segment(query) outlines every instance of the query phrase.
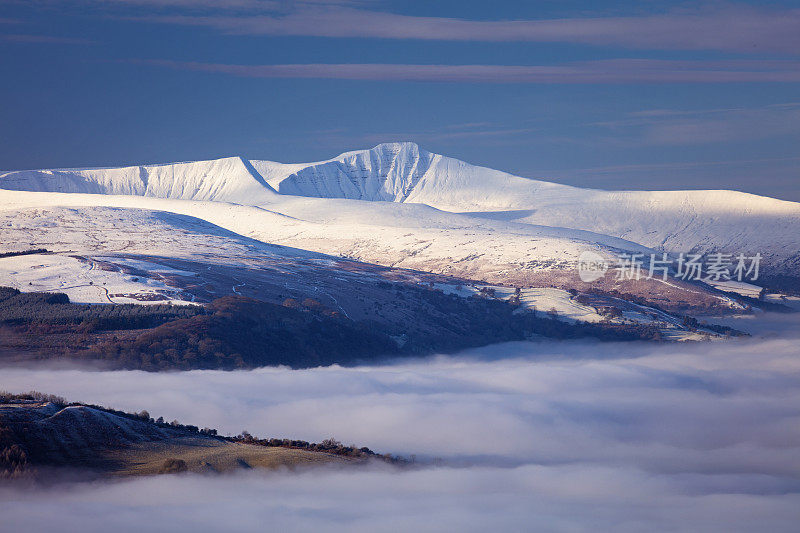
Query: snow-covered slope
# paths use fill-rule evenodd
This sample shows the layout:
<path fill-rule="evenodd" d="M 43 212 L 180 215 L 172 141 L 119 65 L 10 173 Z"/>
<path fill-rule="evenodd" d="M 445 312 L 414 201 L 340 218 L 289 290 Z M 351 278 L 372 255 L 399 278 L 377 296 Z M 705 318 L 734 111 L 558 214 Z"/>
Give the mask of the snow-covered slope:
<path fill-rule="evenodd" d="M 107 169 L 17 171 L 0 174 L 0 189 L 133 196 L 226 203 L 217 209 L 170 206 L 172 210 L 205 218 L 234 231 L 327 253 L 344 253 L 383 264 L 405 261 L 419 264 L 434 256 L 436 261 L 463 255 L 450 252 L 461 242 L 466 256 L 487 257 L 483 245 L 500 247 L 493 262 L 507 264 L 574 257 L 583 247 L 573 243 L 594 241 L 602 246 L 630 249 L 633 242 L 647 248 L 672 252 L 719 251 L 764 255 L 763 264 L 776 272 L 793 272 L 800 264 L 800 204 L 732 191 L 607 191 L 578 188 L 520 177 L 421 150 L 414 143 L 389 143 L 314 163 L 287 164 L 234 157 L 212 161 Z M 517 241 L 546 235 L 549 244 L 532 248 Z M 94 205 L 134 204 L 119 199 L 91 200 Z M 492 240 L 469 240 L 470 231 L 493 235 Z M 368 247 L 377 244 L 382 260 L 376 261 Z M 235 209 L 233 205 L 254 206 L 256 210 Z M 74 201 L 48 198 L 47 203 L 61 203 Z M 425 236 L 439 231 L 434 244 Z M 409 241 L 426 243 L 424 252 Z M 226 216 L 223 224 L 218 213 L 238 213 Z M 585 235 L 562 228 L 592 232 Z"/>
<path fill-rule="evenodd" d="M 287 177 L 278 180 L 272 179 L 273 186 L 282 194 L 328 198 L 340 198 L 364 200 L 403 202 L 407 200 L 410 194 L 416 191 L 421 179 L 427 175 L 432 162 L 438 157 L 419 149 L 417 145 L 411 143 L 382 144 L 371 150 L 346 153 L 333 160 L 310 165 L 296 171 Z"/>
<path fill-rule="evenodd" d="M 286 176 L 268 180 L 271 186 L 282 194 L 305 196 L 414 203 L 422 203 L 450 211 L 499 210 L 514 208 L 520 200 L 539 190 L 566 191 L 573 188 L 555 184 L 524 179 L 499 171 L 476 166 L 452 158 L 426 152 L 413 143 L 385 143 L 368 150 L 349 152 L 327 161 L 308 164 Z"/>
<path fill-rule="evenodd" d="M 206 202 L 118 195 L 72 194 L 12 191 L 0 191 L 0 223 L 9 228 L 21 225 L 25 236 L 32 225 L 20 213 L 40 210 L 46 212 L 62 207 L 80 208 L 107 207 L 160 211 L 198 218 L 237 234 L 264 242 L 284 245 L 389 266 L 394 266 L 500 282 L 505 277 L 510 282 L 520 282 L 530 274 L 557 269 L 573 268 L 582 251 L 592 250 L 612 259 L 619 250 L 647 253 L 648 249 L 624 240 L 590 232 L 481 219 L 441 211 L 419 204 L 356 202 L 350 200 L 286 197 L 269 208 L 218 202 Z M 124 238 L 125 228 L 120 220 L 120 238 Z M 34 237 L 29 245 L 38 243 Z"/>
<path fill-rule="evenodd" d="M 65 254 L 86 250 L 89 255 L 140 254 L 228 266 L 236 264 L 258 273 L 277 260 L 251 247 L 235 253 L 241 247 L 228 240 L 220 244 L 185 217 L 209 222 L 233 235 L 291 247 L 293 257 L 308 250 L 389 267 L 398 267 L 498 285 L 532 287 L 582 288 L 575 264 L 582 253 L 591 251 L 613 261 L 621 251 L 648 254 L 651 250 L 629 241 L 585 231 L 483 219 L 440 211 L 426 205 L 285 196 L 270 209 L 227 203 L 117 195 L 0 191 L 0 227 L 14 248 L 23 250 L 41 246 Z M 613 274 L 595 283 L 594 288 L 622 291 L 649 299 L 656 297 L 660 305 L 680 310 L 689 308 L 707 313 L 741 306 L 729 298 L 686 283 L 645 280 L 633 283 L 617 282 Z M 278 268 L 287 276 L 300 276 L 306 286 L 313 279 L 294 257 Z M 71 285 L 72 278 L 62 273 L 54 278 L 51 274 L 36 284 L 58 282 L 59 290 Z M 162 219 L 146 214 L 147 222 L 133 212 L 165 213 Z M 40 269 L 24 279 L 41 279 L 45 271 Z M 297 281 L 289 281 L 286 288 L 298 286 Z M 114 211 L 97 211 L 110 206 Z M 178 264 L 175 268 L 190 270 Z M 161 221 L 169 221 L 169 229 Z"/>
<path fill-rule="evenodd" d="M 269 182 L 280 194 L 426 204 L 449 212 L 469 212 L 477 217 L 516 221 L 522 223 L 588 230 L 622 238 L 655 249 L 677 252 L 724 250 L 733 253 L 763 253 L 766 263 L 785 271 L 800 265 L 800 204 L 741 192 L 721 190 L 673 191 L 607 191 L 579 188 L 519 177 L 503 172 L 473 165 L 451 158 L 426 152 L 412 143 L 381 144 L 370 150 L 346 153 L 332 160 L 307 165 L 282 179 L 271 176 Z"/>
<path fill-rule="evenodd" d="M 223 201 L 249 204 L 268 201 L 276 193 L 253 168 L 250 162 L 238 157 L 230 157 L 216 160 L 104 169 L 100 168 L 39 170 L 0 173 L 0 187 L 9 190 L 144 196 L 162 198 L 213 201 Z"/>

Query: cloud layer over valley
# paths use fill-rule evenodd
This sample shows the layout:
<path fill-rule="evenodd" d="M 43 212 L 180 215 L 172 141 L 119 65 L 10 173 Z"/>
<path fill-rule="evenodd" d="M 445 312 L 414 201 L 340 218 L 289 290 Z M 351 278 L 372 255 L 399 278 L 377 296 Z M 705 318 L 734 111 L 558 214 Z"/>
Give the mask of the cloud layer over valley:
<path fill-rule="evenodd" d="M 800 367 L 795 320 L 784 324 L 785 337 L 695 345 L 585 344 L 516 343 L 475 350 L 459 356 L 376 367 L 260 370 L 245 372 L 144 373 L 38 369 L 3 369 L 0 389 L 37 389 L 126 410 L 147 409 L 153 415 L 236 433 L 246 429 L 255 435 L 320 440 L 330 436 L 383 452 L 416 455 L 422 467 L 403 470 L 384 468 L 276 473 L 253 472 L 233 477 L 168 476 L 46 492 L 3 493 L 0 507 L 7 523 L 39 529 L 55 523 L 83 530 L 132 530 L 143 526 L 185 531 L 198 525 L 244 531 L 262 522 L 281 530 L 484 530 L 492 525 L 507 530 L 574 530 L 791 531 L 800 517 Z"/>

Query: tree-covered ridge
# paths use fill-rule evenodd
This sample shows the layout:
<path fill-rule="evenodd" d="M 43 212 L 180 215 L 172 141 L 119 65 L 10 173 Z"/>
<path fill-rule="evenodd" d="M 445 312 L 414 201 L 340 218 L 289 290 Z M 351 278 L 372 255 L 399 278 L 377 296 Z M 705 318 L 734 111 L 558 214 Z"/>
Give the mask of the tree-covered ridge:
<path fill-rule="evenodd" d="M 78 325 L 82 331 L 139 329 L 154 327 L 171 320 L 192 316 L 205 312 L 202 306 L 177 306 L 161 304 L 148 305 L 128 304 L 108 304 L 96 305 L 71 303 L 67 295 L 62 293 L 30 292 L 22 292 L 10 287 L 0 287 L 0 324 L 17 325 L 63 326 Z"/>
<path fill-rule="evenodd" d="M 639 340 L 660 340 L 660 332 L 655 326 L 616 324 L 567 323 L 544 313 L 530 311 L 518 312 L 519 304 L 516 300 L 504 301 L 480 296 L 466 298 L 419 286 L 396 289 L 395 297 L 404 300 L 413 311 L 407 321 L 392 323 L 370 319 L 354 320 L 309 298 L 300 302 L 289 298 L 281 304 L 260 301 L 240 296 L 222 297 L 205 306 L 110 304 L 71 304 L 65 294 L 55 293 L 21 293 L 14 289 L 0 288 L 0 328 L 5 328 L 0 336 L 0 350 L 33 353 L 36 359 L 64 359 L 91 362 L 109 368 L 140 369 L 147 371 L 205 369 L 241 369 L 281 365 L 297 368 L 370 362 L 386 357 L 448 353 L 492 343 L 524 340 L 536 336 L 559 339 L 590 338 L 612 341 Z"/>

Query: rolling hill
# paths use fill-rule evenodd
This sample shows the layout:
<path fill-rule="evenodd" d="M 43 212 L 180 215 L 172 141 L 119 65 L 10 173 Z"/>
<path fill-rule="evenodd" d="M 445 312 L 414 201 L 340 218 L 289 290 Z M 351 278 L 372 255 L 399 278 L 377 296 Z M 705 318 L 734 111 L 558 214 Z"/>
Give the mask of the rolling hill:
<path fill-rule="evenodd" d="M 94 405 L 67 402 L 62 398 L 35 392 L 24 394 L 0 393 L 0 479 L 32 479 L 51 483 L 63 479 L 113 477 L 178 473 L 187 471 L 207 474 L 254 468 L 293 468 L 336 464 L 344 466 L 362 463 L 374 458 L 390 460 L 365 448 L 347 447 L 331 439 L 318 444 L 289 439 L 257 439 L 245 433 L 235 437 L 218 436 L 216 430 L 154 419 L 147 413 L 128 413 Z"/>

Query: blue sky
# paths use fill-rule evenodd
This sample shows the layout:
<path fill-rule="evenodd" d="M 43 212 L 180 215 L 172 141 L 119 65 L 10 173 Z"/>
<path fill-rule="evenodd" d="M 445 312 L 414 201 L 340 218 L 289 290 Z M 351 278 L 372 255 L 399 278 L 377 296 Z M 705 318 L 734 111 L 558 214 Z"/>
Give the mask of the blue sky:
<path fill-rule="evenodd" d="M 536 1 L 202 0 L 0 0 L 0 169 L 117 165 L 211 158 L 234 155 L 291 162 L 316 160 L 386 141 L 412 140 L 429 150 L 521 175 L 583 186 L 613 189 L 733 188 L 800 202 L 800 2 L 752 2 Z"/>

